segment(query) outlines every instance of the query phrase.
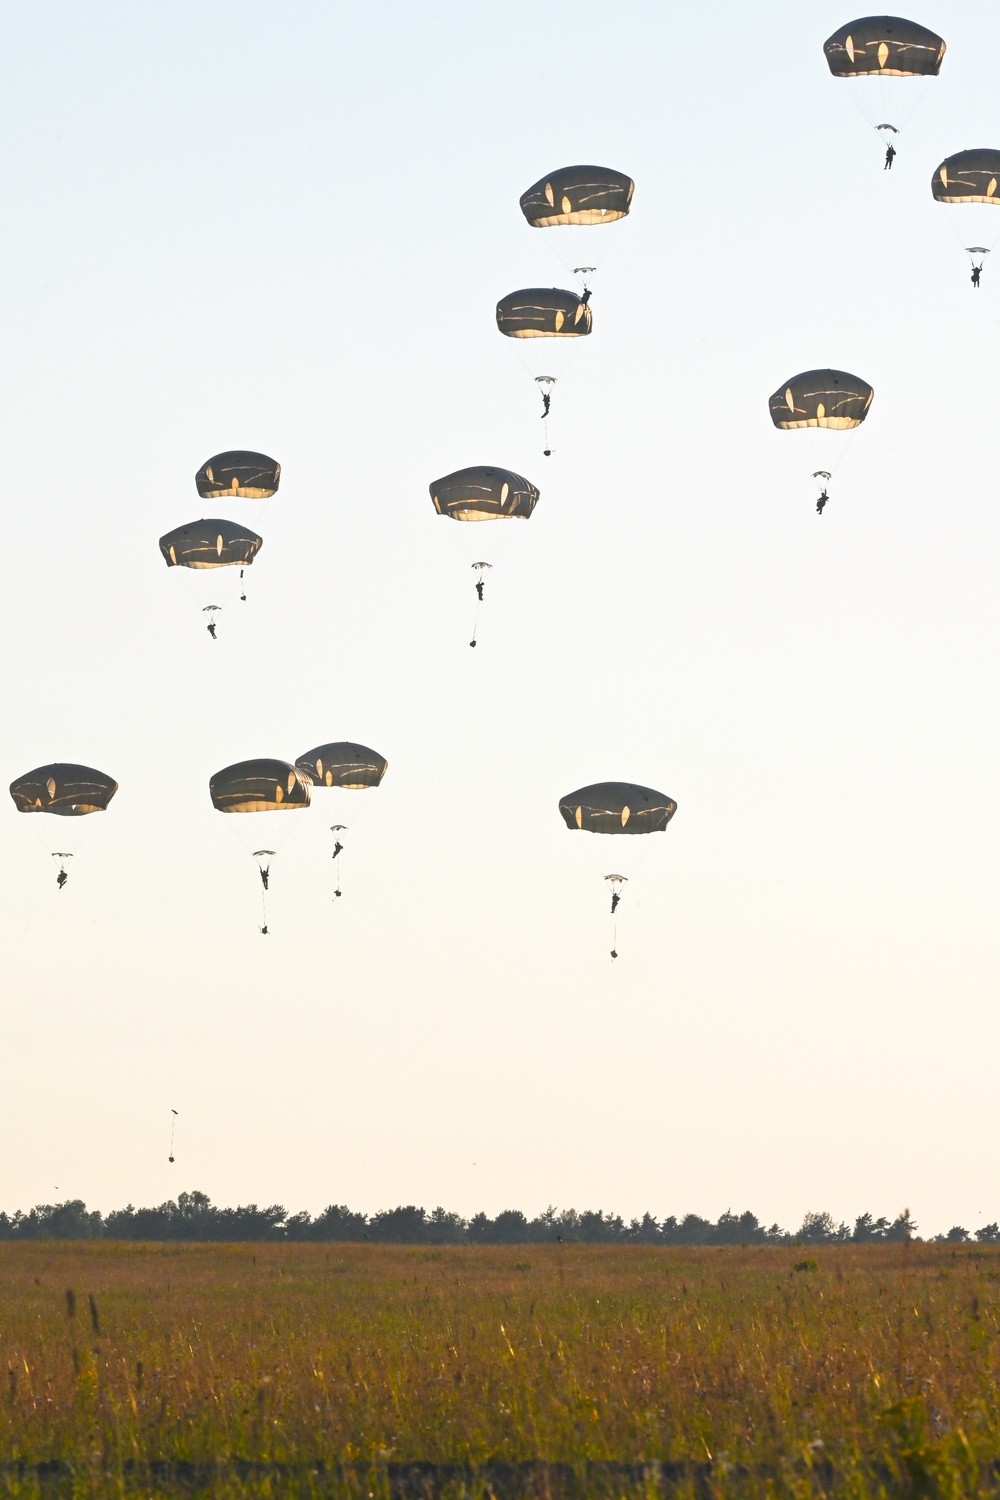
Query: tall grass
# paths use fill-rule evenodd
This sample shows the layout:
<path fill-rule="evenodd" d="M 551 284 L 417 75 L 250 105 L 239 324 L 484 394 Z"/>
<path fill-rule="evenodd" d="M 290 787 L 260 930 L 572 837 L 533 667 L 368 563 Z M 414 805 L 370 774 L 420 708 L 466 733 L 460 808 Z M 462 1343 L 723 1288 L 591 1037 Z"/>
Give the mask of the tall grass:
<path fill-rule="evenodd" d="M 388 1462 L 481 1463 L 538 1459 L 584 1467 L 593 1460 L 669 1461 L 711 1466 L 714 1487 L 751 1483 L 761 1493 L 811 1493 L 813 1470 L 844 1494 L 976 1494 L 989 1480 L 987 1465 L 1000 1454 L 998 1393 L 1000 1254 L 978 1249 L 912 1245 L 790 1249 L 664 1249 L 581 1246 L 427 1249 L 356 1245 L 220 1246 L 33 1243 L 0 1246 L 0 1488 L 37 1487 L 37 1463 L 58 1458 L 114 1487 L 149 1493 L 141 1476 L 158 1462 L 383 1465 Z"/>

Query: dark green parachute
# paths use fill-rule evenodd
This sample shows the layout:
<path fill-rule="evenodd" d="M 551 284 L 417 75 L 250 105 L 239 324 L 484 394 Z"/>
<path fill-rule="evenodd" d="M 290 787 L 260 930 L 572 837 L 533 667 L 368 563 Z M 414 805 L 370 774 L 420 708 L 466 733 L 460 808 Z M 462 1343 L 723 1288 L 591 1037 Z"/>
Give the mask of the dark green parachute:
<path fill-rule="evenodd" d="M 539 490 L 525 478 L 511 471 L 493 466 L 479 465 L 457 471 L 431 483 L 429 491 L 437 513 L 464 522 L 475 522 L 506 518 L 529 518 L 539 498 Z"/>
<path fill-rule="evenodd" d="M 222 813 L 254 813 L 281 810 L 292 810 L 309 806 L 311 797 L 311 781 L 295 767 L 281 760 L 262 758 L 237 763 L 218 772 L 210 778 L 210 795 L 214 807 Z"/>
<path fill-rule="evenodd" d="M 932 177 L 932 194 L 936 201 L 947 204 L 1000 204 L 998 185 L 1000 181 L 1000 150 L 988 148 L 976 148 L 962 151 L 947 158 L 936 168 Z"/>
<path fill-rule="evenodd" d="M 198 493 L 204 498 L 220 498 L 224 496 L 259 499 L 271 497 L 278 490 L 281 470 L 280 464 L 268 456 L 251 451 L 235 450 L 215 455 L 200 468 L 195 477 Z"/>
<path fill-rule="evenodd" d="M 938 75 L 947 45 L 940 36 L 910 20 L 889 16 L 872 16 L 857 19 L 840 28 L 824 42 L 823 47 L 831 73 L 840 78 L 876 77 L 922 77 Z"/>
<path fill-rule="evenodd" d="M 608 223 L 622 218 L 629 213 L 634 184 L 630 178 L 614 170 L 593 166 L 573 166 L 560 169 L 535 183 L 520 198 L 520 207 L 528 223 L 534 227 L 548 227 L 558 225 L 590 225 Z"/>
<path fill-rule="evenodd" d="M 332 742 L 313 749 L 296 759 L 296 769 L 316 786 L 352 790 L 368 789 L 379 785 L 387 769 L 387 760 L 368 747 L 350 742 Z"/>
<path fill-rule="evenodd" d="M 801 373 L 788 380 L 769 398 L 770 415 L 775 427 L 784 430 L 811 428 L 845 430 L 857 427 L 864 421 L 873 397 L 873 388 L 858 377 L 841 370 L 819 369 Z"/>
<path fill-rule="evenodd" d="M 592 331 L 592 315 L 590 306 L 576 292 L 554 288 L 528 288 L 509 293 L 497 303 L 496 318 L 498 329 L 507 337 L 522 339 L 545 337 L 564 338 L 587 336 Z"/>
<path fill-rule="evenodd" d="M 92 768 L 72 763 L 53 763 L 28 772 L 11 783 L 10 793 L 18 811 L 25 813 L 41 812 L 75 817 L 106 810 L 118 787 L 118 783 L 106 774 Z"/>
<path fill-rule="evenodd" d="M 194 569 L 209 569 L 231 566 L 249 566 L 262 545 L 262 538 L 244 525 L 221 519 L 201 519 L 177 528 L 159 539 L 159 547 L 168 567 L 179 566 Z"/>
<path fill-rule="evenodd" d="M 677 803 L 664 794 L 650 788 L 624 782 L 612 781 L 588 786 L 560 798 L 559 810 L 568 828 L 611 835 L 624 834 L 633 835 L 646 834 L 664 830 L 677 809 Z"/>

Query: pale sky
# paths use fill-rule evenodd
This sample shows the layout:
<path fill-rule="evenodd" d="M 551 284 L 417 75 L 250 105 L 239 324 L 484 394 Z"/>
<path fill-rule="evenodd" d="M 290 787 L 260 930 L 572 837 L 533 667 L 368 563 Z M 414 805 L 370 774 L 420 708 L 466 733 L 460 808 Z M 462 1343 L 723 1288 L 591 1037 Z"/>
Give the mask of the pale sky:
<path fill-rule="evenodd" d="M 637 1213 L 752 1211 L 793 1228 L 810 1208 L 846 1218 L 911 1209 L 923 1233 L 1000 1218 L 985 1173 L 996 1154 L 998 675 L 996 409 L 1000 252 L 978 291 L 928 184 L 944 155 L 1000 142 L 997 7 L 960 0 L 913 14 L 948 40 L 946 62 L 883 174 L 879 141 L 827 72 L 821 45 L 849 15 L 839 4 L 384 3 L 6 4 L 0 52 L 1 413 L 6 478 L 2 781 L 52 759 L 97 765 L 121 784 L 57 893 L 50 819 L 1 814 L 0 929 L 7 978 L 0 1010 L 0 1208 L 78 1195 L 102 1210 L 200 1188 L 217 1200 L 373 1210 L 408 1202 L 472 1211 L 571 1205 Z M 633 206 L 594 282 L 594 331 L 556 390 L 552 458 L 542 458 L 537 391 L 494 326 L 495 300 L 516 287 L 570 283 L 546 238 L 521 219 L 518 194 L 557 165 L 595 161 L 635 178 Z M 390 766 L 352 835 L 335 909 L 326 807 L 318 795 L 273 866 L 270 937 L 259 936 L 256 868 L 207 798 L 213 770 L 350 736 L 377 748 Z M 215 645 L 156 547 L 160 533 L 205 513 L 192 477 L 209 455 L 234 446 L 264 450 L 283 464 L 246 603 L 227 606 Z M 477 651 L 469 651 L 473 581 L 427 495 L 430 480 L 471 463 L 500 463 L 532 478 L 542 499 L 489 579 Z M 858 373 L 876 392 L 820 521 L 766 401 L 790 374 L 827 364 Z M 596 840 L 562 826 L 558 796 L 604 778 L 642 781 L 675 797 L 680 810 L 626 889 L 615 965 Z M 171 1107 L 179 1110 L 175 1166 L 166 1162 Z"/>

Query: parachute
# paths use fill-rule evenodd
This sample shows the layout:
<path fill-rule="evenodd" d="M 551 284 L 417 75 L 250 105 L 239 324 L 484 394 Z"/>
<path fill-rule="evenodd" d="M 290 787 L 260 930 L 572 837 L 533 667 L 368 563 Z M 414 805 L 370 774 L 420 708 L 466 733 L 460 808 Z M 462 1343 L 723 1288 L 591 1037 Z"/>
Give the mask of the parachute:
<path fill-rule="evenodd" d="M 519 201 L 522 213 L 531 227 L 603 225 L 625 217 L 629 213 L 634 187 L 633 181 L 625 175 L 611 169 L 592 166 L 573 166 L 560 169 L 539 180 L 522 194 Z"/>
<path fill-rule="evenodd" d="M 545 238 L 563 265 L 579 278 L 585 288 L 617 236 L 604 233 L 605 226 L 624 219 L 630 211 L 634 182 L 626 175 L 611 169 L 590 165 L 563 167 L 536 182 L 521 195 L 520 208 L 528 224 L 535 228 L 556 230 Z"/>
<path fill-rule="evenodd" d="M 463 523 L 469 523 L 530 518 L 539 499 L 539 491 L 529 480 L 511 471 L 494 466 L 478 465 L 457 471 L 433 482 L 428 488 L 437 513 Z M 486 573 L 506 548 L 510 535 L 506 530 L 493 547 L 489 545 L 478 530 L 468 541 L 479 557 L 465 559 L 476 574 L 477 609 L 470 646 L 476 646 L 479 606 L 483 600 Z"/>
<path fill-rule="evenodd" d="M 78 818 L 106 810 L 118 789 L 118 783 L 101 771 L 75 763 L 53 763 L 25 773 L 10 784 L 10 794 L 19 813 L 49 813 L 64 818 Z M 59 844 L 76 843 L 74 848 L 50 851 L 53 859 L 58 861 L 57 888 L 61 891 L 67 882 L 66 861 L 77 855 L 82 839 L 68 840 L 65 829 L 60 829 Z"/>
<path fill-rule="evenodd" d="M 199 495 L 203 498 L 220 498 L 228 496 L 257 499 L 271 498 L 279 487 L 281 469 L 278 463 L 266 455 L 251 451 L 235 450 L 214 455 L 197 472 L 195 480 Z"/>
<path fill-rule="evenodd" d="M 588 336 L 592 330 L 592 313 L 589 303 L 589 291 L 581 294 L 558 288 L 529 288 L 512 292 L 499 301 L 496 308 L 497 327 L 506 337 L 518 341 L 514 345 L 523 366 L 541 390 L 543 406 L 541 413 L 544 425 L 544 455 L 551 456 L 548 422 L 553 390 L 565 369 L 574 345 L 565 346 L 556 354 L 550 345 L 539 345 L 528 341 L 555 339 L 566 341 Z"/>
<path fill-rule="evenodd" d="M 977 286 L 985 258 L 1000 240 L 1000 215 L 995 212 L 1000 203 L 1000 150 L 989 148 L 974 148 L 957 153 L 945 159 L 933 172 L 931 187 L 935 201 L 948 206 L 948 223 L 970 258 L 973 268 L 973 284 Z"/>
<path fill-rule="evenodd" d="M 259 816 L 284 811 L 296 811 L 310 806 L 312 781 L 293 765 L 277 759 L 261 758 L 237 763 L 221 770 L 210 778 L 210 797 L 215 809 L 226 814 L 239 814 L 247 818 L 246 835 L 241 839 L 257 862 L 262 888 L 262 934 L 267 935 L 266 895 L 269 889 L 270 861 L 278 849 L 249 846 L 261 843 L 261 826 Z M 274 832 L 268 823 L 267 834 Z M 278 843 L 279 850 L 284 841 L 283 837 Z"/>
<path fill-rule="evenodd" d="M 665 831 L 678 806 L 673 799 L 651 788 L 626 782 L 610 781 L 585 787 L 560 798 L 559 811 L 568 829 L 613 836 L 640 836 Z M 617 958 L 617 910 L 622 894 L 622 887 L 631 877 L 620 872 L 622 861 L 617 857 L 618 870 L 603 877 L 612 890 L 611 911 L 613 923 L 612 959 Z"/>
<path fill-rule="evenodd" d="M 369 747 L 350 742 L 333 742 L 316 747 L 296 759 L 296 769 L 309 778 L 314 786 L 321 789 L 332 789 L 335 794 L 335 804 L 346 813 L 349 806 L 356 806 L 351 798 L 345 804 L 342 794 L 362 791 L 378 787 L 387 769 L 387 760 Z M 344 845 L 339 836 L 352 825 L 337 822 L 329 829 L 335 836 L 333 858 L 335 862 L 335 899 L 341 896 L 340 858 Z"/>
<path fill-rule="evenodd" d="M 841 27 L 822 44 L 830 71 L 835 78 L 850 80 L 850 95 L 870 124 L 879 134 L 884 145 L 906 125 L 920 102 L 928 79 L 938 76 L 947 46 L 941 37 L 924 27 L 903 17 L 873 16 L 856 19 Z"/>
<path fill-rule="evenodd" d="M 240 583 L 240 599 L 245 602 L 244 570 L 252 564 L 263 543 L 260 535 L 243 524 L 221 519 L 203 518 L 169 532 L 160 538 L 159 547 L 167 566 L 191 570 L 183 575 L 190 581 L 200 609 L 213 615 L 208 630 L 215 639 L 214 616 L 223 606 L 214 602 L 204 603 L 204 599 L 229 598 Z M 236 567 L 240 569 L 238 580 L 232 581 L 229 587 L 220 587 L 220 582 L 214 575 L 214 570 Z M 206 579 L 190 580 L 190 572 L 200 574 L 211 570 L 213 577 Z"/>
<path fill-rule="evenodd" d="M 778 430 L 809 434 L 803 448 L 799 437 L 800 460 L 811 474 L 819 489 L 817 508 L 820 515 L 829 497 L 827 486 L 835 469 L 844 456 L 845 436 L 859 427 L 866 417 L 874 394 L 872 387 L 860 378 L 841 370 L 819 369 L 795 375 L 781 385 L 768 400 L 772 423 Z"/>
<path fill-rule="evenodd" d="M 203 519 L 177 528 L 160 538 L 159 547 L 168 567 L 177 566 L 196 570 L 251 565 L 262 544 L 262 538 L 246 526 L 221 519 Z"/>

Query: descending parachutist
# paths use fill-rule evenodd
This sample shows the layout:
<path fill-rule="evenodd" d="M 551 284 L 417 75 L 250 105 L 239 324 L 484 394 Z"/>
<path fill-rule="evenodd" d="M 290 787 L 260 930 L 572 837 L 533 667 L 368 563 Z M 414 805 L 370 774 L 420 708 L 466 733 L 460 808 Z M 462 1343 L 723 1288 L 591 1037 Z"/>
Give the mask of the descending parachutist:
<path fill-rule="evenodd" d="M 482 603 L 484 595 L 484 579 L 478 579 L 475 584 L 478 600 Z"/>
<path fill-rule="evenodd" d="M 170 1146 L 168 1158 L 168 1163 L 173 1163 L 175 1159 L 174 1154 L 174 1138 L 176 1123 L 178 1112 L 172 1108 L 171 1113 L 173 1117 L 171 1124 L 171 1129 Z"/>
<path fill-rule="evenodd" d="M 339 840 L 336 841 L 334 850 L 332 856 L 335 860 L 339 854 L 343 849 L 343 845 Z"/>
<path fill-rule="evenodd" d="M 611 900 L 611 914 L 614 915 L 621 898 L 620 892 L 616 890 L 613 890 Z"/>
<path fill-rule="evenodd" d="M 213 621 L 209 621 L 206 628 L 213 640 L 217 640 L 216 629 L 216 623 Z"/>
<path fill-rule="evenodd" d="M 976 288 L 978 288 L 980 284 L 981 266 L 976 266 L 974 265 L 972 269 L 971 276 L 972 285 Z"/>
<path fill-rule="evenodd" d="M 543 397 L 543 408 L 542 419 L 543 421 L 549 416 L 551 401 L 551 393 L 547 391 L 542 393 Z"/>
<path fill-rule="evenodd" d="M 611 949 L 610 955 L 613 960 L 617 959 L 618 955 L 617 951 L 615 949 Z"/>
<path fill-rule="evenodd" d="M 267 891 L 269 887 L 269 866 L 262 866 L 259 867 L 259 872 L 264 890 Z"/>
<path fill-rule="evenodd" d="M 259 927 L 259 932 L 263 935 L 268 935 L 269 931 L 268 926 L 265 924 Z"/>
<path fill-rule="evenodd" d="M 61 867 L 56 877 L 57 887 L 61 890 L 68 881 L 68 874 L 65 869 L 66 868 Z"/>
<path fill-rule="evenodd" d="M 816 508 L 817 514 L 822 515 L 825 506 L 828 502 L 829 498 L 828 491 L 824 488 L 819 497 L 816 503 Z"/>
<path fill-rule="evenodd" d="M 890 142 L 887 147 L 885 157 L 884 170 L 891 170 L 894 158 L 897 153 L 895 148 Z"/>
<path fill-rule="evenodd" d="M 334 899 L 342 897 L 342 892 L 338 885 L 338 887 L 334 893 Z"/>

